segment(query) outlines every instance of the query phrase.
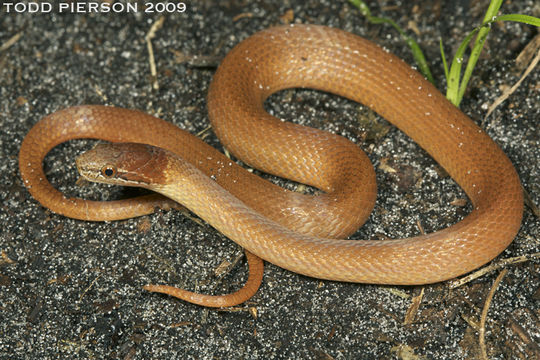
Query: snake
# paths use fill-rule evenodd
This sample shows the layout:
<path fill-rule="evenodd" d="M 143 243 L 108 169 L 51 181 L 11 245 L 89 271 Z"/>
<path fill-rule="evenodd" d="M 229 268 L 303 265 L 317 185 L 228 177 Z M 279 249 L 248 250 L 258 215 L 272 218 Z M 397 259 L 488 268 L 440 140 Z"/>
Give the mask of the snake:
<path fill-rule="evenodd" d="M 100 105 L 79 105 L 60 110 L 46 116 L 34 125 L 22 142 L 19 157 L 20 174 L 28 191 L 42 205 L 61 215 L 88 221 L 119 220 L 152 213 L 157 208 L 181 204 L 246 250 L 252 268 L 245 286 L 237 293 L 199 298 L 196 294 L 165 285 L 147 285 L 145 289 L 180 297 L 206 306 L 229 306 L 243 302 L 257 291 L 262 279 L 261 259 L 293 272 L 316 278 L 336 281 L 375 284 L 415 285 L 441 282 L 469 272 L 494 259 L 512 242 L 520 228 L 523 209 L 523 195 L 518 175 L 510 160 L 488 134 L 442 95 L 430 82 L 404 61 L 370 41 L 345 31 L 324 26 L 295 24 L 275 27 L 258 32 L 236 45 L 224 58 L 214 75 L 208 91 L 207 106 L 212 129 L 228 151 L 244 165 L 318 189 L 314 195 L 287 190 L 247 170 L 237 162 L 198 138 L 170 123 L 140 111 Z M 401 239 L 348 239 L 368 218 L 376 200 L 375 172 L 367 155 L 353 142 L 336 134 L 278 119 L 265 110 L 264 102 L 273 93 L 288 88 L 308 88 L 336 94 L 367 106 L 413 139 L 445 170 L 464 191 L 472 204 L 471 212 L 457 223 L 438 231 Z M 92 181 L 147 188 L 157 193 L 136 198 L 103 202 L 65 196 L 50 184 L 43 170 L 43 158 L 56 145 L 78 137 L 106 140 L 76 160 L 80 175 Z"/>

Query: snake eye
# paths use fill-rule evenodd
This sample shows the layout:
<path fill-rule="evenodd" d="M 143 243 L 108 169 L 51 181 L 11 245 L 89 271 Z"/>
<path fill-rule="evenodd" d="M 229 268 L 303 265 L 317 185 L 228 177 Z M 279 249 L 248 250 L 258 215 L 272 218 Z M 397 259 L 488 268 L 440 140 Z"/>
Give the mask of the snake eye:
<path fill-rule="evenodd" d="M 107 178 L 110 178 L 116 175 L 117 171 L 116 167 L 115 167 L 111 165 L 106 165 L 102 167 L 101 172 L 102 175 Z"/>

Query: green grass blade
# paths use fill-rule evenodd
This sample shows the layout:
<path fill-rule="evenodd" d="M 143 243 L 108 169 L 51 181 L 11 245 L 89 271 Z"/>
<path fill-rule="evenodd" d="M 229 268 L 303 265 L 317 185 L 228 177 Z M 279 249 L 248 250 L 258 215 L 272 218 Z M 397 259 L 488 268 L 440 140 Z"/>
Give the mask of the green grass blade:
<path fill-rule="evenodd" d="M 492 23 L 498 21 L 514 21 L 532 25 L 540 26 L 540 19 L 528 15 L 512 14 L 503 15 L 499 16 L 495 16 L 499 9 L 498 7 L 491 8 L 491 5 L 486 13 L 483 24 L 479 31 L 463 76 L 459 85 L 459 90 L 457 94 L 455 105 L 458 107 L 462 99 L 475 66 L 479 58 Z"/>
<path fill-rule="evenodd" d="M 469 33 L 461 43 L 453 59 L 449 70 L 441 39 L 439 44 L 447 83 L 447 89 L 446 96 L 455 106 L 459 106 L 481 53 L 492 23 L 498 21 L 510 21 L 519 22 L 535 26 L 540 26 L 540 19 L 529 15 L 513 14 L 509 14 L 497 16 L 503 0 L 491 0 L 488 8 L 484 17 L 482 25 Z M 361 0 L 349 0 L 350 3 L 357 7 L 370 23 L 377 24 L 388 24 L 395 28 L 405 40 L 412 52 L 419 69 L 430 82 L 434 83 L 434 81 L 425 58 L 418 44 L 403 31 L 393 20 L 379 17 L 372 16 L 369 7 Z M 470 43 L 475 35 L 477 35 L 462 78 L 461 77 L 464 55 Z"/>
<path fill-rule="evenodd" d="M 455 105 L 459 107 L 474 69 L 482 51 L 486 39 L 491 27 L 491 22 L 496 16 L 502 4 L 502 0 L 495 0 L 490 3 L 483 20 L 483 23 L 479 30 L 464 73 L 459 86 L 458 94 Z"/>
<path fill-rule="evenodd" d="M 461 73 L 461 69 L 463 61 L 463 57 L 469 43 L 472 39 L 475 34 L 479 31 L 479 27 L 470 32 L 460 45 L 452 61 L 447 82 L 448 83 L 446 96 L 454 105 L 458 106 L 459 102 L 458 98 L 459 86 Z"/>
<path fill-rule="evenodd" d="M 449 77 L 449 71 L 448 67 L 444 50 L 443 45 L 442 39 L 440 39 L 439 44 L 442 61 L 445 74 L 445 78 L 448 79 Z"/>
<path fill-rule="evenodd" d="M 540 19 L 532 16 L 517 14 L 505 14 L 507 15 L 503 15 L 499 16 L 492 20 L 493 22 L 500 21 L 511 21 L 524 23 L 526 24 L 540 27 Z"/>
<path fill-rule="evenodd" d="M 377 24 L 388 24 L 395 28 L 405 41 L 411 50 L 416 63 L 421 73 L 432 83 L 434 83 L 434 79 L 429 68 L 429 66 L 421 49 L 417 42 L 406 34 L 393 20 L 385 18 L 377 17 L 372 16 L 370 11 L 367 5 L 363 1 L 359 0 L 349 0 L 351 4 L 355 6 L 360 10 L 361 14 L 367 18 L 370 23 Z"/>
<path fill-rule="evenodd" d="M 368 18 L 371 17 L 371 13 L 369 8 L 363 1 L 359 0 L 349 0 L 350 3 L 358 8 L 363 16 L 368 17 Z"/>

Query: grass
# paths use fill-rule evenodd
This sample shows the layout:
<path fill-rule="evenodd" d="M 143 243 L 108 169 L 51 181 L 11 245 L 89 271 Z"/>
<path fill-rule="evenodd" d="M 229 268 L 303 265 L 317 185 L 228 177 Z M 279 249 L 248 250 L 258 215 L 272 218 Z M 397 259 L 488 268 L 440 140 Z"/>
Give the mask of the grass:
<path fill-rule="evenodd" d="M 492 0 L 489 5 L 481 25 L 469 32 L 460 45 L 452 60 L 450 68 L 448 68 L 446 57 L 444 52 L 442 38 L 440 41 L 440 48 L 447 84 L 446 98 L 456 106 L 459 107 L 470 79 L 483 48 L 486 39 L 493 23 L 499 21 L 510 21 L 519 22 L 535 26 L 540 26 L 540 19 L 532 16 L 519 14 L 513 14 L 497 15 L 502 4 L 502 0 Z M 393 20 L 385 18 L 372 16 L 370 10 L 364 2 L 360 0 L 349 0 L 351 4 L 357 7 L 364 16 L 373 24 L 388 24 L 395 28 L 403 38 L 411 50 L 420 71 L 430 82 L 435 83 L 424 55 L 420 47 L 415 40 L 408 36 Z M 462 77 L 461 73 L 464 62 L 464 56 L 469 44 L 473 39 L 476 34 L 476 37 Z"/>

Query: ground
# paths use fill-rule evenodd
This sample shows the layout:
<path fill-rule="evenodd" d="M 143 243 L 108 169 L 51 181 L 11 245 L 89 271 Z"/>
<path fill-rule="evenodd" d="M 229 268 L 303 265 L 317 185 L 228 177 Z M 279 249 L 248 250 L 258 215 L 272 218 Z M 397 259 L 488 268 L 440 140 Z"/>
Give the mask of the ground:
<path fill-rule="evenodd" d="M 35 201 L 24 187 L 18 171 L 18 150 L 25 135 L 42 116 L 66 107 L 81 104 L 103 104 L 138 109 L 158 116 L 196 134 L 208 128 L 206 93 L 217 63 L 235 44 L 261 29 L 288 22 L 321 24 L 340 28 L 373 40 L 413 64 L 409 50 L 389 26 L 369 24 L 348 1 L 211 1 L 189 2 L 184 13 L 97 13 L 73 14 L 10 12 L 0 8 L 0 199 L 0 358 L 131 358 L 211 359 L 215 358 L 316 359 L 468 359 L 480 356 L 479 331 L 484 327 L 487 355 L 494 359 L 540 358 L 540 276 L 538 220 L 531 207 L 526 205 L 521 229 L 511 246 L 493 262 L 524 255 L 525 262 L 503 266 L 507 271 L 494 293 L 484 326 L 479 319 L 501 267 L 456 288 L 450 282 L 418 287 L 377 286 L 323 281 L 298 275 L 268 264 L 262 289 L 245 304 L 232 309 L 210 310 L 140 289 L 148 282 L 168 283 L 209 292 L 227 292 L 241 285 L 247 275 L 243 259 L 222 279 L 214 274 L 222 263 L 232 262 L 243 253 L 239 247 L 188 212 L 158 210 L 154 215 L 111 223 L 92 223 L 69 219 L 50 212 Z M 332 131 L 358 143 L 368 154 L 377 171 L 379 193 L 372 217 L 353 238 L 408 237 L 419 233 L 419 224 L 428 233 L 454 224 L 469 211 L 465 196 L 444 171 L 409 138 L 358 104 L 317 91 L 284 91 L 270 98 L 267 108 L 282 118 Z M 539 203 L 539 70 L 533 70 L 514 93 L 485 120 L 486 109 L 505 91 L 517 82 L 530 61 L 519 67 L 516 58 L 538 33 L 535 27 L 514 23 L 494 24 L 461 108 L 497 142 L 513 162 L 533 205 Z M 441 90 L 445 88 L 438 41 L 442 36 L 447 55 L 454 53 L 464 35 L 481 21 L 487 1 L 425 2 L 370 1 L 373 15 L 391 17 L 419 41 Z M 55 148 L 45 160 L 46 173 L 53 184 L 70 195 L 107 199 L 129 196 L 130 192 L 116 188 L 78 185 L 74 157 L 94 143 L 90 141 L 73 141 Z M 539 16 L 540 10 L 533 1 L 505 2 L 501 11 Z M 152 77 L 145 35 L 158 21 L 163 21 L 151 40 L 157 73 Z M 219 148 L 219 143 L 210 129 L 202 133 L 206 141 Z"/>

